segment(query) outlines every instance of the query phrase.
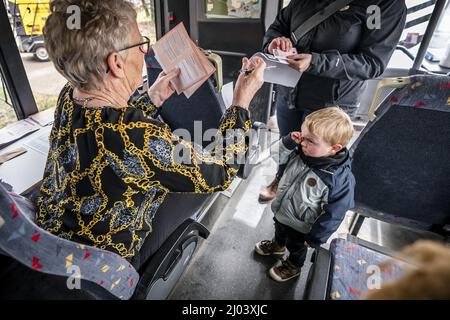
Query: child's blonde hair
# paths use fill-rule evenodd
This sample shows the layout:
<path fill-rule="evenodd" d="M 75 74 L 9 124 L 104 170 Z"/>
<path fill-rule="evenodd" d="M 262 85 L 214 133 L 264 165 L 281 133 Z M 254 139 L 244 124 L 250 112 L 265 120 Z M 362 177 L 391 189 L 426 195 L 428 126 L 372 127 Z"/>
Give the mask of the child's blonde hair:
<path fill-rule="evenodd" d="M 353 125 L 350 118 L 343 110 L 338 107 L 327 108 L 321 109 L 310 114 L 305 119 L 303 125 L 313 134 L 321 138 L 326 142 L 333 146 L 339 144 L 345 147 L 350 141 L 354 133 Z"/>

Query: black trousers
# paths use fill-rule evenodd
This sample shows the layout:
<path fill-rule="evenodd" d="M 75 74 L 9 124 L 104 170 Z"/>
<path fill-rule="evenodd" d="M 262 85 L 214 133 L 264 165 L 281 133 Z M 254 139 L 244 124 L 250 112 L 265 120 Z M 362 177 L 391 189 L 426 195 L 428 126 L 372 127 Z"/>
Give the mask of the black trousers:
<path fill-rule="evenodd" d="M 305 235 L 302 233 L 294 229 L 279 222 L 274 218 L 275 224 L 275 242 L 280 246 L 286 246 L 290 254 L 288 258 L 289 261 L 298 267 L 303 267 L 306 257 L 308 248 L 305 244 Z"/>

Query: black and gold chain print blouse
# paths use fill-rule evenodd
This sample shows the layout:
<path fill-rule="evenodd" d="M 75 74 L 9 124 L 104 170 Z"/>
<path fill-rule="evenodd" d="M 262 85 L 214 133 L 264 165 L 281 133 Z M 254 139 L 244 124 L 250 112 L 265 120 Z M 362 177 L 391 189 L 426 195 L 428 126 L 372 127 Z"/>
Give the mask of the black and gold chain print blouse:
<path fill-rule="evenodd" d="M 172 134 L 168 126 L 155 118 L 157 110 L 146 93 L 125 109 L 115 109 L 111 107 L 86 108 L 72 102 L 73 87 L 68 83 L 61 92 L 55 114 L 55 120 L 50 137 L 50 148 L 38 205 L 37 221 L 40 226 L 57 236 L 117 253 L 128 260 L 137 254 L 152 229 L 151 223 L 159 207 L 169 192 L 210 193 L 226 189 L 237 170 L 233 160 L 246 152 L 247 146 L 245 136 L 233 137 L 233 143 L 218 143 L 216 148 L 208 152 Z M 225 112 L 217 133 L 226 137 L 227 130 L 235 128 L 247 133 L 251 125 L 248 111 L 239 107 L 231 107 Z M 191 161 L 175 161 L 175 149 L 187 152 Z"/>

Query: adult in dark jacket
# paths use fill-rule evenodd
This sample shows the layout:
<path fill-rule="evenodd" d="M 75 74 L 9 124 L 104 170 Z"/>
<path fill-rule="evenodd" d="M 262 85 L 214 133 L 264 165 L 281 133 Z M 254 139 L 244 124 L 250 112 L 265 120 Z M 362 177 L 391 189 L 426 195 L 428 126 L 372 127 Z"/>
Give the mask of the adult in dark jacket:
<path fill-rule="evenodd" d="M 401 36 L 406 19 L 406 6 L 403 0 L 355 0 L 346 7 L 338 11 L 311 30 L 294 44 L 290 38 L 292 33 L 309 18 L 330 4 L 333 0 L 292 0 L 289 5 L 280 12 L 266 33 L 263 46 L 263 52 L 273 53 L 273 49 L 279 48 L 286 51 L 294 46 L 299 54 L 289 57 L 289 65 L 303 74 L 295 89 L 278 87 L 276 103 L 278 125 L 280 130 L 280 136 L 284 136 L 296 130 L 308 113 L 315 110 L 336 105 L 345 110 L 350 116 L 354 116 L 360 103 L 360 99 L 366 87 L 366 80 L 375 78 L 383 74 Z M 283 171 L 281 166 L 274 181 L 261 192 L 259 201 L 270 201 L 275 197 L 280 177 Z M 373 25 L 372 9 L 375 4 L 380 10 L 380 26 Z"/>

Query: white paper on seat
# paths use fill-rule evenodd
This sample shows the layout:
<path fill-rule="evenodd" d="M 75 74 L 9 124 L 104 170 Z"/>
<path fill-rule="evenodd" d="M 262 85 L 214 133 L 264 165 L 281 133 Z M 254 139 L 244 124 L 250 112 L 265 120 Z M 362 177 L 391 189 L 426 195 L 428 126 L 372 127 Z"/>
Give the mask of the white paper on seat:
<path fill-rule="evenodd" d="M 252 58 L 256 56 L 261 57 L 266 63 L 266 69 L 264 73 L 264 81 L 269 83 L 278 84 L 288 87 L 294 88 L 297 84 L 303 74 L 291 68 L 286 62 L 279 59 L 272 55 L 259 52 L 252 56 Z"/>

